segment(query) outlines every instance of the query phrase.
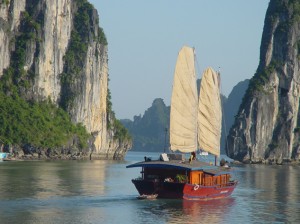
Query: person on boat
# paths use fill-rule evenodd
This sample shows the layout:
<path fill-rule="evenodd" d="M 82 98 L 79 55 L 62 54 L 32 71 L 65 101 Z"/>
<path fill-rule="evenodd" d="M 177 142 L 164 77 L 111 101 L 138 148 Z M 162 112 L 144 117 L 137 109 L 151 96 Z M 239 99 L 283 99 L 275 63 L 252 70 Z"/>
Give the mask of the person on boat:
<path fill-rule="evenodd" d="M 228 164 L 227 160 L 226 162 L 224 158 L 222 158 L 220 162 L 220 166 L 223 167 L 229 167 Z"/>
<path fill-rule="evenodd" d="M 196 153 L 194 151 L 192 152 L 191 153 L 189 161 L 191 164 L 192 160 L 195 160 L 196 158 Z"/>

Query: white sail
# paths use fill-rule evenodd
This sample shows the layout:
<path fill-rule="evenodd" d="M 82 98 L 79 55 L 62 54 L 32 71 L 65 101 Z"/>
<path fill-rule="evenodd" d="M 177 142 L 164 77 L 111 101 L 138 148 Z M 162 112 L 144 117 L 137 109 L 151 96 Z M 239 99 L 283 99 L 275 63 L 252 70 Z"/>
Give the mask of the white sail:
<path fill-rule="evenodd" d="M 222 115 L 220 95 L 220 80 L 219 75 L 211 68 L 209 68 L 204 71 L 201 82 L 199 95 L 198 116 L 198 140 L 199 148 L 212 154 L 219 156 L 220 154 L 221 123 Z"/>
<path fill-rule="evenodd" d="M 197 114 L 198 96 L 196 84 L 196 79 L 194 59 L 194 49 L 189 47 L 184 46 L 180 51 L 178 55 L 174 76 L 173 88 L 171 101 L 170 124 L 170 149 L 174 151 L 178 150 L 185 153 L 195 151 L 197 150 Z"/>

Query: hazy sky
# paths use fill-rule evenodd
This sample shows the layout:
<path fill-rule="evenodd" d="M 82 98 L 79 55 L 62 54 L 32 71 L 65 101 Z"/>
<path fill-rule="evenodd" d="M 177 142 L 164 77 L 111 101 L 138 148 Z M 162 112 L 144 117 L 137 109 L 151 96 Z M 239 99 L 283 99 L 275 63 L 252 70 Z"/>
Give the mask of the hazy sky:
<path fill-rule="evenodd" d="M 173 75 L 178 52 L 184 44 L 196 48 L 199 78 L 206 67 L 210 66 L 216 69 L 221 68 L 222 92 L 226 97 L 238 82 L 253 76 L 258 66 L 260 45 L 266 11 L 270 0 L 150 0 L 89 0 L 98 11 L 100 19 L 100 26 L 104 29 L 108 42 L 109 72 L 110 81 L 109 86 L 112 96 L 113 109 L 118 119 L 133 119 L 134 115 L 143 115 L 144 111 L 150 107 L 155 98 L 163 98 L 166 105 L 170 105 L 170 99 L 172 88 Z"/>

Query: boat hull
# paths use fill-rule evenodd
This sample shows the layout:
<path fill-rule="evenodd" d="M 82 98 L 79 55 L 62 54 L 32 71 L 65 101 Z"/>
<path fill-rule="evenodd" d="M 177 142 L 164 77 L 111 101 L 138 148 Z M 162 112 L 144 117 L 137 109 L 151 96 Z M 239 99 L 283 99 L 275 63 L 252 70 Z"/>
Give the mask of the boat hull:
<path fill-rule="evenodd" d="M 157 198 L 179 199 L 194 200 L 207 200 L 225 198 L 231 195 L 236 186 L 237 182 L 232 182 L 222 186 L 202 186 L 190 184 L 183 183 L 165 182 L 153 181 L 137 179 L 132 180 L 132 181 L 138 191 L 140 195 L 149 195 L 158 194 Z"/>
<path fill-rule="evenodd" d="M 160 198 L 181 198 L 183 197 L 183 193 L 184 185 L 186 184 L 180 183 L 174 183 L 154 181 L 144 180 L 134 179 L 132 181 L 140 195 L 152 195 L 157 194 L 159 199 Z"/>
<path fill-rule="evenodd" d="M 215 185 L 217 186 L 202 186 L 189 184 L 185 184 L 183 196 L 184 199 L 189 200 L 205 200 L 216 199 L 225 198 L 231 195 L 236 186 L 236 182 L 233 182 L 223 186 Z"/>

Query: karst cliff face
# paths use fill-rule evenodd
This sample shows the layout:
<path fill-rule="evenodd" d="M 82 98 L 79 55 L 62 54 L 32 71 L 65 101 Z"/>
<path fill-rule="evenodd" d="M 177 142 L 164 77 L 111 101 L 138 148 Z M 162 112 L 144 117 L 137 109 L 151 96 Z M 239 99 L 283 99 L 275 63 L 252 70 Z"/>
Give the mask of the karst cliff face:
<path fill-rule="evenodd" d="M 112 121 L 113 117 L 107 107 L 108 83 L 108 62 L 107 43 L 103 32 L 99 25 L 98 13 L 87 0 L 0 0 L 0 78 L 12 64 L 19 66 L 18 68 L 24 76 L 18 77 L 18 83 L 23 83 L 24 80 L 29 81 L 32 85 L 19 85 L 23 96 L 27 99 L 33 99 L 37 101 L 49 99 L 57 105 L 64 108 L 71 116 L 73 123 L 82 123 L 93 137 L 91 151 L 101 157 L 110 158 L 122 158 L 130 146 L 130 141 L 122 141 L 116 137 L 114 127 L 107 124 Z M 23 56 L 16 59 L 16 55 Z M 23 54 L 18 54 L 19 50 Z"/>
<path fill-rule="evenodd" d="M 299 69 L 300 49 L 300 2 L 292 0 L 271 0 L 266 15 L 261 45 L 259 66 L 255 75 L 250 81 L 249 86 L 228 137 L 227 155 L 232 158 L 246 162 L 281 162 L 285 160 L 299 159 L 300 148 L 299 145 L 299 128 L 300 124 L 299 115 L 300 67 Z"/>

